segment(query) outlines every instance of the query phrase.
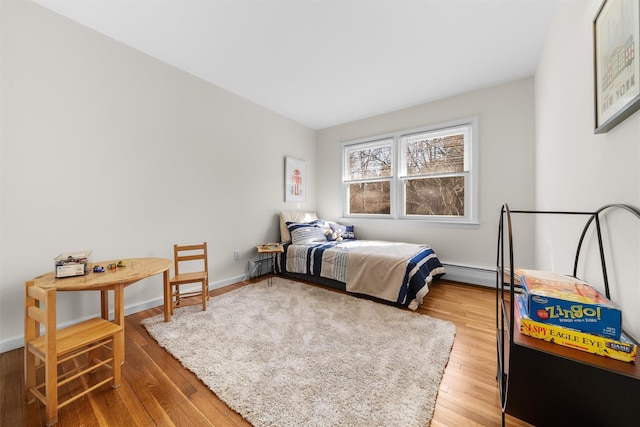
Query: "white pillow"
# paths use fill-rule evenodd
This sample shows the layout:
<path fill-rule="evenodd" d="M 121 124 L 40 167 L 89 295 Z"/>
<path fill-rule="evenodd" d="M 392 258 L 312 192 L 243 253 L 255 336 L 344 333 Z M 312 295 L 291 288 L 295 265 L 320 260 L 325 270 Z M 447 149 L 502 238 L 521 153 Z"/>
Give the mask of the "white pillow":
<path fill-rule="evenodd" d="M 291 241 L 291 236 L 289 231 L 286 225 L 286 222 L 308 223 L 319 218 L 315 212 L 286 211 L 280 211 L 280 222 L 281 242 L 287 243 Z"/>
<path fill-rule="evenodd" d="M 315 243 L 320 242 L 325 242 L 327 241 L 324 234 L 324 229 L 320 227 L 315 226 L 311 227 L 303 227 L 297 228 L 291 231 L 290 232 L 292 240 L 292 244 L 297 245 L 306 245 Z"/>

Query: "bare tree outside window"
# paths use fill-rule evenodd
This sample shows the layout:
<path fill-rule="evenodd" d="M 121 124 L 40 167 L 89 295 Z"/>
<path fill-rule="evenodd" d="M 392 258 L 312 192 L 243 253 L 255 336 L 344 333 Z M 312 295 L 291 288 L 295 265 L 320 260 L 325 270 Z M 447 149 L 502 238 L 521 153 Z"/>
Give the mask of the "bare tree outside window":
<path fill-rule="evenodd" d="M 412 215 L 453 216 L 464 216 L 464 177 L 445 177 L 443 178 L 431 178 L 412 180 L 406 181 L 406 215 Z"/>
<path fill-rule="evenodd" d="M 464 195 L 465 183 L 464 176 L 458 175 L 465 171 L 465 134 L 460 133 L 432 138 L 427 134 L 419 138 L 410 138 L 405 145 L 406 172 L 407 178 L 404 182 L 405 188 L 405 214 L 410 215 L 455 216 L 464 216 Z"/>
<path fill-rule="evenodd" d="M 433 138 L 421 138 L 416 141 L 409 141 L 406 145 L 405 155 L 407 167 L 407 176 L 430 174 L 452 173 L 464 171 L 464 134 L 457 134 L 448 136 Z"/>
<path fill-rule="evenodd" d="M 349 176 L 351 180 L 358 179 L 365 179 L 387 177 L 391 177 L 391 147 L 387 145 L 385 146 L 351 151 L 349 154 Z"/>
<path fill-rule="evenodd" d="M 347 151 L 348 163 L 348 177 L 350 182 L 348 186 L 349 214 L 383 214 L 387 215 L 391 213 L 391 197 L 392 153 L 391 140 L 377 142 L 373 144 L 368 144 L 361 148 L 360 146 Z"/>
<path fill-rule="evenodd" d="M 350 213 L 355 214 L 390 214 L 390 181 L 384 181 L 382 182 L 367 182 L 352 184 L 349 185 L 349 201 Z"/>

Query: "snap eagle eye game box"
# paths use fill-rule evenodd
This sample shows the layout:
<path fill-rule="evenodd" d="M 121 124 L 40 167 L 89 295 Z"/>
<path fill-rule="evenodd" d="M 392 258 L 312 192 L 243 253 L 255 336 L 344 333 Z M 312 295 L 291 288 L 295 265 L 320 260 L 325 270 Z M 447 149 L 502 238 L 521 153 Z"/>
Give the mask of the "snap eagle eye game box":
<path fill-rule="evenodd" d="M 531 337 L 558 344 L 563 346 L 625 362 L 635 363 L 637 355 L 637 345 L 629 338 L 622 333 L 620 339 L 616 340 L 563 327 L 534 321 L 527 315 L 526 300 L 525 294 L 515 294 L 514 313 L 516 327 L 520 333 Z"/>
<path fill-rule="evenodd" d="M 514 272 L 516 280 L 525 292 L 527 313 L 532 321 L 569 328 L 579 331 L 599 335 L 616 340 L 620 338 L 622 318 L 620 309 L 591 285 L 576 278 L 552 272 L 535 270 L 515 269 Z"/>

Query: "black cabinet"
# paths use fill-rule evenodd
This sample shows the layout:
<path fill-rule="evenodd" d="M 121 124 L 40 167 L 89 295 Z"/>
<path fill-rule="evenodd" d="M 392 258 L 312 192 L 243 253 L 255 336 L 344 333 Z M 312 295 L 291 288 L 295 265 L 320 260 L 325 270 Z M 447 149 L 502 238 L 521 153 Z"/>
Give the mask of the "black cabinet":
<path fill-rule="evenodd" d="M 514 325 L 513 306 L 515 283 L 513 273 L 514 269 L 513 238 L 511 215 L 522 214 L 584 215 L 588 218 L 576 251 L 573 276 L 576 274 L 582 243 L 589 227 L 594 226 L 597 232 L 606 296 L 610 297 L 600 225 L 600 215 L 610 209 L 624 209 L 640 219 L 640 211 L 626 205 L 607 205 L 595 212 L 513 211 L 505 204 L 501 209 L 498 236 L 496 283 L 496 327 L 498 367 L 497 377 L 503 413 L 503 425 L 505 413 L 537 426 L 623 426 L 640 425 L 640 369 L 637 364 L 619 361 L 569 348 L 520 334 Z"/>

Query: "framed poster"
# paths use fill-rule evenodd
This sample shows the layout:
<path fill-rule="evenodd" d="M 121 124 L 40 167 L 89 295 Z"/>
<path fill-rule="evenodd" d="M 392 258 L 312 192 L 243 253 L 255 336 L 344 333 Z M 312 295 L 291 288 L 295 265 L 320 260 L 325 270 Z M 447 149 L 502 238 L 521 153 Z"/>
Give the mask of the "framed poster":
<path fill-rule="evenodd" d="M 604 0 L 593 22 L 595 109 L 595 133 L 605 133 L 623 121 L 640 107 L 640 59 L 639 50 L 640 20 L 640 2 L 636 0 Z"/>
<path fill-rule="evenodd" d="M 285 202 L 293 202 L 306 201 L 306 161 L 297 159 L 290 157 L 285 157 Z"/>

